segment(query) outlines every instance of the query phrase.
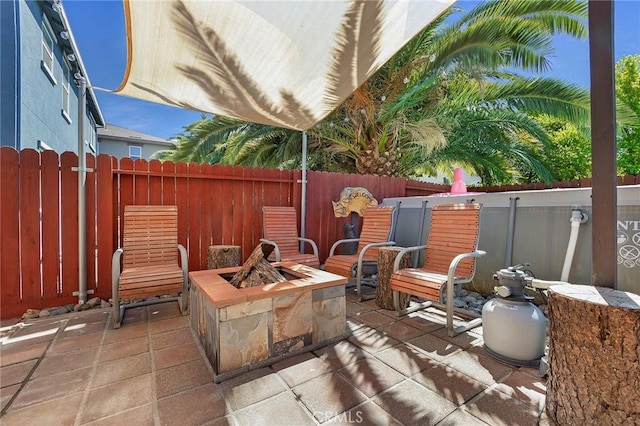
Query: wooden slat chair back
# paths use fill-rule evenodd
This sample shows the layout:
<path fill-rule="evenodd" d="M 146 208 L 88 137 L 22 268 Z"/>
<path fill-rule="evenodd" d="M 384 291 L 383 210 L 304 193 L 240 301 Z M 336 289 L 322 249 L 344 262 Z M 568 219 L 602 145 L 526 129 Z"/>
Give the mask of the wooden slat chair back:
<path fill-rule="evenodd" d="M 415 309 L 400 310 L 398 292 L 410 294 L 427 300 L 428 302 L 416 308 L 420 309 L 435 304 L 443 306 L 445 291 L 447 296 L 446 306 L 448 323 L 450 335 L 457 334 L 452 325 L 453 305 L 453 292 L 454 288 L 472 280 L 475 274 L 476 258 L 485 254 L 485 252 L 476 250 L 478 246 L 481 203 L 471 204 L 445 204 L 434 206 L 432 210 L 430 227 L 426 246 L 409 247 L 398 253 L 390 281 L 390 287 L 393 292 L 397 310 L 399 315 L 415 311 Z M 425 249 L 425 259 L 422 267 L 399 269 L 400 259 L 405 253 Z M 476 326 L 480 322 L 476 322 L 471 325 Z M 451 315 L 451 325 L 448 322 Z"/>
<path fill-rule="evenodd" d="M 342 239 L 333 244 L 325 264 L 325 270 L 351 279 L 356 275 L 356 289 L 359 299 L 363 301 L 363 295 L 361 289 L 363 270 L 362 265 L 377 265 L 379 247 L 395 245 L 395 242 L 391 241 L 393 234 L 397 217 L 397 210 L 395 206 L 384 206 L 365 209 L 363 216 L 363 223 L 359 238 L 355 239 Z M 334 254 L 337 247 L 341 244 L 358 241 L 357 253 L 352 255 L 338 255 Z"/>
<path fill-rule="evenodd" d="M 187 303 L 187 270 L 186 251 L 178 242 L 178 211 L 176 206 L 132 206 L 125 206 L 123 221 L 123 246 L 114 253 L 112 261 L 112 274 L 114 317 L 114 325 L 119 328 L 124 310 L 120 305 L 120 300 L 128 300 L 160 295 L 166 295 L 182 293 L 180 300 L 182 313 L 186 315 Z M 120 257 L 122 257 L 122 271 L 120 271 Z M 180 254 L 182 267 L 178 262 Z M 160 299 L 164 301 L 171 299 Z"/>
<path fill-rule="evenodd" d="M 274 246 L 274 260 L 293 262 L 313 267 L 319 267 L 319 262 L 318 249 L 316 244 L 313 240 L 306 238 L 302 238 L 298 236 L 297 220 L 297 213 L 294 207 L 263 206 L 263 238 L 261 241 Z M 300 240 L 310 244 L 314 254 L 301 253 L 299 247 Z"/>

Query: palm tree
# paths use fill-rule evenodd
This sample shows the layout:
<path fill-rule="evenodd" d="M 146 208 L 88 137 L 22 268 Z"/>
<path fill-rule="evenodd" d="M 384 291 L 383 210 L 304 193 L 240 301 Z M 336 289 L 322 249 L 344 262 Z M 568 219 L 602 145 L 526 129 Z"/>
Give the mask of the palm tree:
<path fill-rule="evenodd" d="M 465 165 L 489 183 L 513 179 L 516 167 L 526 163 L 541 179 L 550 180 L 549 170 L 535 157 L 535 152 L 519 142 L 522 134 L 544 145 L 548 141 L 545 130 L 527 115 L 542 112 L 575 122 L 588 118 L 589 100 L 585 90 L 554 80 L 518 76 L 514 70 L 533 73 L 549 70 L 549 55 L 553 54 L 552 38 L 554 34 L 563 33 L 576 37 L 585 37 L 586 3 L 574 0 L 558 1 L 497 0 L 483 2 L 456 21 L 449 23 L 453 8 L 422 31 L 324 121 L 308 132 L 314 166 L 377 175 L 411 175 L 434 171 L 454 163 Z M 210 119 L 210 129 L 221 129 L 206 135 L 220 135 L 193 142 L 200 134 L 188 129 L 187 142 L 180 144 L 176 152 L 189 152 L 195 154 L 189 159 L 204 158 L 214 152 L 223 153 L 221 161 L 257 165 L 295 166 L 300 146 L 300 133 L 267 126 L 249 124 L 218 117 Z"/>

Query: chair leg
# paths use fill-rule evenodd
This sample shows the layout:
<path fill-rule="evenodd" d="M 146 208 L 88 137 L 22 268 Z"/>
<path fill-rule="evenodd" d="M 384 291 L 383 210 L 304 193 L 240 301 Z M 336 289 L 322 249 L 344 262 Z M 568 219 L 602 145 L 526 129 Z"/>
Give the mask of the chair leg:
<path fill-rule="evenodd" d="M 112 308 L 114 324 L 114 329 L 120 328 L 122 319 L 121 314 L 119 296 L 119 292 L 117 287 L 113 288 L 112 296 L 113 306 Z"/>
<path fill-rule="evenodd" d="M 399 316 L 406 315 L 410 313 L 418 311 L 424 309 L 433 305 L 433 301 L 426 301 L 422 303 L 403 309 L 400 308 L 399 291 L 395 290 L 393 292 L 394 306 L 396 310 L 396 315 Z"/>
<path fill-rule="evenodd" d="M 188 310 L 189 296 L 188 291 L 183 290 L 179 300 L 179 304 L 182 315 L 184 316 L 188 315 Z"/>

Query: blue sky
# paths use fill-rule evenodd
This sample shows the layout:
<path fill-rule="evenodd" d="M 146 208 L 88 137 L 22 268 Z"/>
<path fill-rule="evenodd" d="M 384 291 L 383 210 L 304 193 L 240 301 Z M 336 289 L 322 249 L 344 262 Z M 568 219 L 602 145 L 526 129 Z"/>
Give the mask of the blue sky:
<path fill-rule="evenodd" d="M 82 0 L 62 0 L 73 33 L 92 85 L 107 89 L 115 89 L 120 85 L 125 71 L 126 55 L 123 3 L 119 0 L 96 1 Z M 159 137 L 169 138 L 181 132 L 185 126 L 199 119 L 202 113 L 147 102 L 114 94 L 97 91 L 98 100 L 106 122 Z M 551 58 L 552 70 L 543 76 L 563 79 L 584 87 L 589 87 L 589 48 L 587 40 L 577 41 L 565 36 L 557 36 L 555 40 L 556 54 Z M 615 0 L 615 60 L 630 54 L 640 54 L 640 0 Z M 457 6 L 469 11 L 478 1 L 458 1 Z"/>

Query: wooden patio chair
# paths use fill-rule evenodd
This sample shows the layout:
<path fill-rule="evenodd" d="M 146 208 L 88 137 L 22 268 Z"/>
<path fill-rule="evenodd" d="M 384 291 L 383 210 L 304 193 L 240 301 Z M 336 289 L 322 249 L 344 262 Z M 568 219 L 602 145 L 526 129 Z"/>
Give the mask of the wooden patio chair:
<path fill-rule="evenodd" d="M 347 277 L 351 281 L 355 273 L 357 294 L 360 301 L 365 300 L 361 290 L 363 274 L 363 267 L 370 265 L 377 266 L 378 254 L 378 248 L 384 246 L 391 246 L 396 244 L 392 241 L 398 213 L 396 206 L 384 206 L 380 207 L 368 208 L 364 211 L 362 228 L 359 238 L 351 239 L 342 239 L 335 242 L 330 250 L 329 256 L 325 263 L 325 271 Z M 334 254 L 337 247 L 348 242 L 358 242 L 357 253 L 352 255 Z M 372 299 L 373 295 L 365 298 Z"/>
<path fill-rule="evenodd" d="M 314 241 L 307 238 L 298 237 L 297 218 L 297 213 L 294 207 L 263 206 L 263 237 L 260 241 L 274 246 L 274 254 L 276 262 L 282 261 L 293 262 L 317 268 L 319 267 L 318 247 Z M 300 253 L 299 246 L 300 240 L 310 244 L 313 250 L 313 254 Z"/>
<path fill-rule="evenodd" d="M 394 271 L 390 279 L 390 287 L 393 292 L 395 308 L 399 316 L 433 305 L 446 309 L 446 320 L 448 333 L 451 337 L 481 324 L 481 318 L 476 318 L 462 326 L 453 327 L 453 310 L 464 315 L 478 317 L 472 313 L 454 308 L 454 286 L 458 292 L 463 284 L 471 281 L 475 274 L 476 259 L 487 253 L 477 249 L 478 241 L 481 203 L 472 204 L 442 204 L 433 207 L 431 216 L 430 229 L 426 245 L 406 248 L 399 252 L 394 263 Z M 423 267 L 398 269 L 404 253 L 425 250 L 425 258 Z M 399 292 L 405 293 L 426 299 L 426 302 L 401 310 L 399 299 Z M 446 303 L 442 300 L 446 291 Z"/>
<path fill-rule="evenodd" d="M 184 316 L 188 308 L 188 272 L 187 253 L 184 247 L 178 243 L 178 210 L 176 206 L 132 206 L 125 206 L 123 234 L 123 246 L 114 252 L 112 260 L 112 287 L 114 328 L 119 328 L 126 308 L 174 300 L 165 298 L 124 305 L 119 304 L 121 299 L 129 299 L 146 298 L 151 296 L 168 295 L 182 293 L 177 299 Z M 122 271 L 120 271 L 120 260 L 122 256 Z M 180 253 L 180 266 L 177 260 Z"/>

